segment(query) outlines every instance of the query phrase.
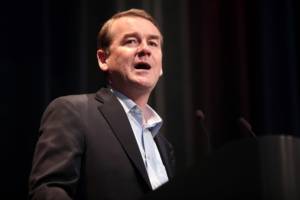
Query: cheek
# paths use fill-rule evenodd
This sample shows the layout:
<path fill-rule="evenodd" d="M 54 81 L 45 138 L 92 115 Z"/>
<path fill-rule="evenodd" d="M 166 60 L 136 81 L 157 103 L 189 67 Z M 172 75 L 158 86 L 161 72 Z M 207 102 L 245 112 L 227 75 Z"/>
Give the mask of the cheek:
<path fill-rule="evenodd" d="M 160 52 L 155 53 L 157 54 L 153 54 L 155 55 L 155 59 L 157 63 L 163 63 L 162 62 L 162 53 Z M 161 65 L 162 64 L 160 64 L 160 65 Z"/>
<path fill-rule="evenodd" d="M 162 68 L 162 55 L 160 54 L 161 55 L 157 55 L 155 59 L 156 65 L 159 67 L 157 68 Z"/>
<path fill-rule="evenodd" d="M 132 51 L 125 49 L 123 49 L 119 51 L 115 54 L 115 60 L 116 58 L 117 62 L 126 63 L 130 63 L 134 56 L 134 52 L 131 50 Z"/>
<path fill-rule="evenodd" d="M 119 69 L 123 68 L 128 67 L 129 64 L 130 66 L 130 60 L 131 60 L 129 56 L 123 53 L 115 53 L 110 57 L 109 62 L 110 67 L 113 71 L 115 69 Z"/>

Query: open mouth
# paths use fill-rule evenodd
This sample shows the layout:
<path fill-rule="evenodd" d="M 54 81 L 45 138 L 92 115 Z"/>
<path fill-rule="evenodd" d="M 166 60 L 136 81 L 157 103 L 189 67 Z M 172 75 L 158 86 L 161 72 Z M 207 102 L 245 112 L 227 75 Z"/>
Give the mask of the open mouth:
<path fill-rule="evenodd" d="M 144 63 L 143 62 L 135 64 L 134 68 L 135 66 L 135 69 L 139 69 L 148 70 L 152 67 L 147 63 Z"/>

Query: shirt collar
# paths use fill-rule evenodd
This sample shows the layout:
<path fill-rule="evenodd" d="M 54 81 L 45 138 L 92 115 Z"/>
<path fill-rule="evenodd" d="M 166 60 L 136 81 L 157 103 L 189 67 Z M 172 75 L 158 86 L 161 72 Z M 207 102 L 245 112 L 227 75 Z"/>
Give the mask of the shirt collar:
<path fill-rule="evenodd" d="M 146 106 L 147 110 L 147 111 L 150 116 L 146 123 L 145 122 L 144 127 L 150 130 L 152 134 L 153 137 L 155 137 L 160 129 L 163 123 L 161 118 L 153 108 L 147 104 Z M 136 103 L 120 92 L 115 90 L 110 87 L 110 89 L 112 92 L 117 98 L 121 104 L 127 114 L 131 112 L 131 111 L 135 109 L 136 110 L 138 109 L 141 113 L 141 110 Z"/>

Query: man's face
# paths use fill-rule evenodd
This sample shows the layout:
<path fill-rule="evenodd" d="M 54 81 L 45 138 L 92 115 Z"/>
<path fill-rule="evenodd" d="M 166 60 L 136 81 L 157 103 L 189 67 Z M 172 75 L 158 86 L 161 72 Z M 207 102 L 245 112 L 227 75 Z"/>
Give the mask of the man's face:
<path fill-rule="evenodd" d="M 112 42 L 110 46 L 108 55 L 104 55 L 105 59 L 101 59 L 100 68 L 109 73 L 109 79 L 113 88 L 117 89 L 125 93 L 129 90 L 139 90 L 145 92 L 145 91 L 150 93 L 155 86 L 162 72 L 162 64 L 161 35 L 158 29 L 148 20 L 138 17 L 122 17 L 113 22 L 110 31 Z M 98 60 L 99 58 L 99 50 L 98 52 Z"/>

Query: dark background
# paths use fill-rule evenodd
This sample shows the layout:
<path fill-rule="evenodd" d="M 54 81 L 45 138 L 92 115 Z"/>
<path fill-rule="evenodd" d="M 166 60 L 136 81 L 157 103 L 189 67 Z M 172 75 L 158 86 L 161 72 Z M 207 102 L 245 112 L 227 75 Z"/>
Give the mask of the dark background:
<path fill-rule="evenodd" d="M 6 194 L 11 199 L 26 199 L 28 178 L 35 144 L 37 140 L 39 124 L 42 113 L 51 100 L 62 95 L 93 92 L 105 84 L 103 75 L 98 68 L 96 60 L 96 35 L 102 23 L 117 11 L 133 7 L 145 9 L 153 15 L 161 25 L 164 36 L 164 74 L 151 98 L 151 103 L 164 118 L 163 133 L 168 137 L 175 147 L 179 172 L 188 167 L 206 152 L 207 141 L 199 126 L 199 121 L 194 114 L 197 109 L 201 109 L 206 114 L 205 125 L 211 136 L 212 145 L 214 149 L 242 137 L 237 128 L 236 119 L 241 116 L 248 120 L 258 136 L 274 134 L 287 134 L 300 137 L 299 66 L 299 4 L 297 0 L 200 0 L 196 1 L 188 0 L 115 0 L 111 1 L 87 0 L 36 0 L 22 1 L 0 2 L 1 34 L 0 40 L 1 110 L 1 194 Z"/>

